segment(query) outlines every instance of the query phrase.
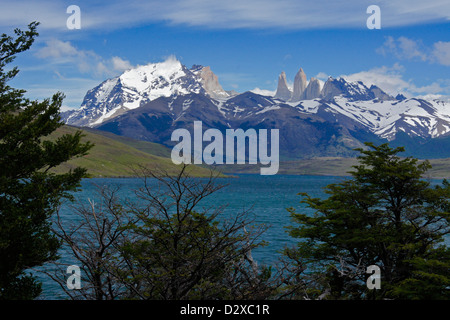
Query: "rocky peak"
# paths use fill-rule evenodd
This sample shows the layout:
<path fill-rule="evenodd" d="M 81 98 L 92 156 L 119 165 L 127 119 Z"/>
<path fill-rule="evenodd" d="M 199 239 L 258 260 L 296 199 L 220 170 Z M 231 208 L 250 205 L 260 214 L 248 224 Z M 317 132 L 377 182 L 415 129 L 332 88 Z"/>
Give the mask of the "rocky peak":
<path fill-rule="evenodd" d="M 396 95 L 395 99 L 401 101 L 406 100 L 407 98 L 406 96 L 400 93 Z"/>
<path fill-rule="evenodd" d="M 340 96 L 341 95 L 353 101 L 359 100 L 364 101 L 371 100 L 376 98 L 376 94 L 382 97 L 381 88 L 379 93 L 375 88 L 373 93 L 362 81 L 351 82 L 341 77 L 341 78 L 336 79 L 329 77 L 324 86 L 321 93 L 321 97 L 325 100 L 330 100 L 336 96 Z"/>
<path fill-rule="evenodd" d="M 329 77 L 325 83 L 323 89 L 322 87 L 321 96 L 324 100 L 330 100 L 334 97 L 339 95 L 343 93 L 343 92 L 339 87 L 336 82 L 337 80 L 332 77 Z"/>
<path fill-rule="evenodd" d="M 274 97 L 280 99 L 287 101 L 290 100 L 292 96 L 292 92 L 290 90 L 287 85 L 286 75 L 284 71 L 279 75 L 278 82 L 278 84 L 276 93 Z"/>
<path fill-rule="evenodd" d="M 319 98 L 321 93 L 321 86 L 319 80 L 313 77 L 312 77 L 309 82 L 302 96 L 302 100 L 311 100 L 317 98 Z"/>
<path fill-rule="evenodd" d="M 302 99 L 303 97 L 304 92 L 307 86 L 307 80 L 306 75 L 301 67 L 300 69 L 295 76 L 294 81 L 293 92 L 291 100 L 294 101 L 298 101 Z"/>
<path fill-rule="evenodd" d="M 214 74 L 211 70 L 209 66 L 202 68 L 199 73 L 200 75 L 202 84 L 207 93 L 213 98 L 217 99 L 220 98 L 227 98 L 231 95 L 225 91 L 219 83 L 217 75 Z"/>
<path fill-rule="evenodd" d="M 378 86 L 372 85 L 371 86 L 369 89 L 374 95 L 374 97 L 380 100 L 386 101 L 388 100 L 392 100 L 396 99 L 385 92 L 380 88 Z"/>
<path fill-rule="evenodd" d="M 174 57 L 170 57 L 162 62 L 148 64 L 135 67 L 126 71 L 119 76 L 107 80 L 87 92 L 83 100 L 81 107 L 70 114 L 64 121 L 69 124 L 79 126 L 87 126 L 96 125 L 106 120 L 114 117 L 128 110 L 135 109 L 147 103 L 160 97 L 168 97 L 174 95 L 185 95 L 191 93 L 206 94 L 206 91 L 199 75 L 193 71 L 188 69 L 183 65 Z"/>

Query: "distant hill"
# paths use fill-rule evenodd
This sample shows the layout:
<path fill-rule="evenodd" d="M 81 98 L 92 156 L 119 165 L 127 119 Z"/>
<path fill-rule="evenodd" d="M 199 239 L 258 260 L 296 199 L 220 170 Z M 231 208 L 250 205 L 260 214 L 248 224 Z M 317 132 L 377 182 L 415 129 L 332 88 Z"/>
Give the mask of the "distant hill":
<path fill-rule="evenodd" d="M 353 166 L 358 164 L 358 158 L 332 157 L 322 157 L 320 158 L 315 158 L 302 160 L 284 161 L 280 162 L 278 174 L 293 175 L 313 175 L 336 176 L 350 176 L 349 171 L 353 170 Z M 439 179 L 446 178 L 450 178 L 450 158 L 444 159 L 433 159 L 429 160 L 432 167 L 423 178 Z M 259 166 L 251 165 L 223 165 L 216 168 L 226 174 L 259 174 Z"/>
<path fill-rule="evenodd" d="M 138 150 L 157 156 L 165 158 L 171 158 L 171 149 L 163 145 L 156 143 L 146 141 L 138 140 L 133 139 L 125 136 L 120 136 L 109 132 L 91 128 L 84 127 L 80 129 L 82 129 L 86 134 L 86 132 L 94 134 L 103 136 L 117 141 L 125 144 Z"/>
<path fill-rule="evenodd" d="M 82 128 L 85 136 L 81 141 L 90 141 L 95 145 L 86 156 L 72 160 L 52 170 L 58 173 L 67 171 L 68 169 L 80 166 L 88 169 L 88 173 L 90 177 L 125 177 L 134 175 L 134 170 L 143 165 L 149 168 L 160 168 L 170 173 L 177 173 L 180 167 L 175 165 L 170 158 L 170 149 L 155 143 L 134 140 L 129 138 L 121 137 L 115 135 L 107 132 L 99 132 L 98 130 Z M 80 128 L 64 125 L 53 133 L 49 138 L 51 140 L 68 133 L 73 134 Z M 193 165 L 189 169 L 190 175 L 198 177 L 209 176 L 211 170 Z"/>
<path fill-rule="evenodd" d="M 51 139 L 66 133 L 73 133 L 79 129 L 86 135 L 82 141 L 90 141 L 95 144 L 89 155 L 82 158 L 72 160 L 56 169 L 55 172 L 63 172 L 78 166 L 86 167 L 91 177 L 126 177 L 135 175 L 133 169 L 141 165 L 145 165 L 151 168 L 157 166 L 172 173 L 177 172 L 177 166 L 173 164 L 170 158 L 170 149 L 160 144 L 144 141 L 135 140 L 130 138 L 91 128 L 77 128 L 69 125 L 64 125 L 55 132 L 50 138 Z M 333 157 L 320 157 L 316 158 L 288 161 L 281 161 L 278 174 L 344 176 L 348 175 L 348 171 L 352 170 L 352 166 L 357 164 L 357 158 Z M 435 159 L 429 160 L 433 168 L 427 172 L 426 178 L 450 178 L 450 159 Z M 259 165 L 235 165 L 226 165 L 213 167 L 226 175 L 245 173 L 260 174 Z M 191 175 L 200 177 L 209 175 L 210 169 L 206 165 L 198 166 L 191 165 Z"/>

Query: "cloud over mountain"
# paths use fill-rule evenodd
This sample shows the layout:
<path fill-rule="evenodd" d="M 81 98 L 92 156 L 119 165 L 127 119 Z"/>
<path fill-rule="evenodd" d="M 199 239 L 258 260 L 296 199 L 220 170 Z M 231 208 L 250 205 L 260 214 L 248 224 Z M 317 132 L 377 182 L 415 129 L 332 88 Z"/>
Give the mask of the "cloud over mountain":
<path fill-rule="evenodd" d="M 111 76 L 131 68 L 133 68 L 129 61 L 116 56 L 114 56 L 109 59 L 105 59 L 91 50 L 79 50 L 68 41 L 64 41 L 53 38 L 46 41 L 44 46 L 37 50 L 35 54 L 37 57 L 48 61 L 54 65 L 76 65 L 81 73 L 92 73 L 99 76 Z"/>
<path fill-rule="evenodd" d="M 348 75 L 340 75 L 350 81 L 361 81 L 369 85 L 376 85 L 384 89 L 385 91 L 394 96 L 400 93 L 410 97 L 414 97 L 419 95 L 432 94 L 437 94 L 441 92 L 450 90 L 450 85 L 442 81 L 442 83 L 436 81 L 424 86 L 417 86 L 410 80 L 408 81 L 403 78 L 404 67 L 397 63 L 390 67 L 384 66 Z"/>

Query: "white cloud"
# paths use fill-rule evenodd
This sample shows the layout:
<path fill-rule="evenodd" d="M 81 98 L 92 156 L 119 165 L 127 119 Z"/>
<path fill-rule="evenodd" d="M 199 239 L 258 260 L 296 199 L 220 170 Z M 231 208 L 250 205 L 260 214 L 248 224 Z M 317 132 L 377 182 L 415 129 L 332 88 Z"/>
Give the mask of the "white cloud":
<path fill-rule="evenodd" d="M 326 81 L 328 79 L 329 75 L 324 72 L 320 72 L 314 77 L 319 80 L 324 80 Z"/>
<path fill-rule="evenodd" d="M 113 76 L 117 74 L 117 72 L 122 72 L 132 67 L 130 62 L 119 57 L 115 56 L 109 59 L 104 58 L 92 51 L 88 50 L 81 50 L 76 48 L 68 41 L 63 41 L 56 39 L 51 39 L 45 42 L 45 46 L 37 50 L 35 54 L 38 58 L 45 59 L 55 66 L 63 66 L 61 65 L 71 66 L 76 65 L 79 72 L 84 73 L 92 74 L 96 76 Z"/>
<path fill-rule="evenodd" d="M 27 25 L 33 21 L 39 21 L 41 24 L 39 28 L 44 29 L 62 30 L 66 29 L 66 20 L 68 16 L 66 13 L 66 8 L 63 3 L 47 0 L 38 1 L 26 0 L 15 0 L 5 1 L 3 0 L 1 5 L 0 16 L 0 26 L 3 27 L 22 27 Z"/>
<path fill-rule="evenodd" d="M 445 66 L 450 66 L 450 42 L 439 41 L 434 43 L 431 48 L 425 47 L 421 40 L 415 40 L 404 37 L 400 37 L 396 39 L 389 35 L 381 47 L 377 48 L 376 52 L 385 56 L 393 53 L 398 58 L 404 60 L 415 60 L 426 61 L 441 64 Z"/>
<path fill-rule="evenodd" d="M 129 61 L 117 56 L 110 58 L 104 58 L 93 51 L 78 49 L 68 41 L 62 41 L 58 39 L 50 39 L 46 41 L 44 46 L 36 50 L 35 56 L 46 62 L 32 67 L 25 68 L 24 71 L 51 71 L 55 76 L 53 79 L 41 84 L 32 84 L 27 89 L 27 93 L 35 99 L 44 99 L 52 96 L 55 92 L 55 87 L 66 95 L 62 109 L 64 111 L 79 107 L 87 91 L 99 84 L 99 81 L 107 77 L 113 77 L 132 67 Z M 66 77 L 68 68 L 72 70 L 68 74 L 80 73 L 79 77 L 74 76 Z"/>
<path fill-rule="evenodd" d="M 354 0 L 346 1 L 338 1 L 318 0 L 314 1 L 302 0 L 243 0 L 172 0 L 165 6 L 156 6 L 157 10 L 161 20 L 166 20 L 174 24 L 181 24 L 219 28 L 275 28 L 302 29 L 336 27 L 349 27 L 366 28 L 366 21 L 369 16 L 366 12 L 367 7 L 373 3 L 369 1 Z M 381 0 L 376 3 L 381 8 L 382 20 L 382 27 L 412 25 L 429 21 L 438 21 L 450 18 L 450 2 L 443 0 L 427 1 L 425 5 L 422 0 L 411 0 L 407 2 L 399 0 Z M 155 1 L 146 1 L 144 7 L 154 6 Z"/>
<path fill-rule="evenodd" d="M 392 36 L 388 36 L 382 46 L 375 51 L 385 56 L 390 54 L 394 54 L 397 58 L 401 59 L 414 60 L 419 60 L 424 61 L 428 60 L 427 54 L 425 52 L 425 48 L 420 40 L 416 40 L 410 39 L 406 37 L 399 37 L 398 39 L 394 39 Z"/>
<path fill-rule="evenodd" d="M 124 71 L 132 68 L 132 66 L 129 61 L 128 61 L 116 56 L 115 56 L 111 58 L 111 59 L 114 70 L 120 71 Z"/>
<path fill-rule="evenodd" d="M 418 95 L 417 98 L 419 98 L 427 100 L 438 100 L 450 103 L 450 95 L 431 94 L 425 94 L 427 95 Z"/>
<path fill-rule="evenodd" d="M 401 50 L 401 54 L 407 58 L 408 59 L 415 59 L 417 58 L 423 61 L 427 60 L 427 55 L 420 49 L 421 45 L 420 41 L 416 41 L 405 37 L 399 37 L 398 41 L 399 43 L 399 49 Z"/>
<path fill-rule="evenodd" d="M 75 56 L 80 54 L 80 52 L 68 42 L 64 42 L 56 39 L 51 39 L 46 42 L 46 46 L 38 50 L 36 56 L 43 58 L 57 58 L 57 59 L 70 57 Z"/>
<path fill-rule="evenodd" d="M 433 83 L 423 86 L 417 86 L 410 80 L 403 79 L 403 73 L 404 69 L 400 64 L 396 64 L 391 67 L 384 66 L 348 75 L 341 75 L 341 77 L 350 81 L 361 81 L 368 86 L 375 85 L 381 88 L 381 89 L 394 96 L 400 93 L 410 97 L 421 95 L 446 93 L 447 95 L 450 91 L 450 86 L 445 80 L 433 82 Z"/>
<path fill-rule="evenodd" d="M 276 92 L 276 89 L 275 91 L 273 90 L 269 90 L 261 89 L 257 87 L 252 90 L 250 90 L 251 92 L 262 95 L 269 96 L 274 96 Z"/>
<path fill-rule="evenodd" d="M 439 63 L 446 66 L 450 66 L 450 42 L 444 42 L 440 41 L 435 43 L 434 43 L 432 55 L 438 62 Z"/>
<path fill-rule="evenodd" d="M 385 91 L 390 94 L 395 95 L 399 93 L 403 93 L 409 88 L 410 84 L 406 81 L 402 79 L 402 75 L 400 72 L 402 68 L 400 65 L 396 64 L 392 67 L 388 67 L 384 66 L 348 75 L 342 75 L 340 76 L 349 81 L 361 81 L 368 86 L 375 85 L 379 87 Z"/>
<path fill-rule="evenodd" d="M 174 0 L 170 1 L 150 0 L 145 1 L 135 0 L 129 0 L 126 4 L 118 0 L 113 0 L 101 2 L 85 1 L 79 0 L 77 4 L 81 10 L 81 29 L 107 29 L 122 28 L 156 22 L 162 22 L 178 25 L 185 25 L 227 29 L 238 28 L 274 28 L 299 29 L 349 27 L 366 28 L 366 21 L 369 16 L 366 12 L 367 7 L 374 3 L 370 1 L 352 0 L 343 2 L 339 1 L 317 0 L 312 2 L 305 0 L 218 0 L 214 1 L 206 0 Z M 47 0 L 38 1 L 30 0 L 3 0 L 0 15 L 0 26 L 23 25 L 35 20 L 41 21 L 44 29 L 67 31 L 66 21 L 69 16 L 66 12 L 68 4 Z M 404 26 L 430 22 L 444 22 L 450 18 L 450 2 L 446 0 L 436 0 L 432 1 L 414 0 L 407 1 L 397 0 L 380 0 L 376 3 L 381 9 L 382 27 Z"/>

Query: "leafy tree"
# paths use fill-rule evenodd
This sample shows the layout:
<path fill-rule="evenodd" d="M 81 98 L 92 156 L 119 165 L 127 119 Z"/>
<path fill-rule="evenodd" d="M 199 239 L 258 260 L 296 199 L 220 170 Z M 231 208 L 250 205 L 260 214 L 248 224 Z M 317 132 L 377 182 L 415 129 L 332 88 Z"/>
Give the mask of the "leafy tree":
<path fill-rule="evenodd" d="M 63 197 L 70 197 L 69 192 L 76 189 L 81 179 L 86 173 L 85 169 L 77 168 L 61 175 L 51 173 L 51 169 L 73 158 L 87 154 L 92 144 L 79 142 L 82 136 L 80 131 L 73 135 L 64 135 L 52 142 L 45 138 L 62 125 L 59 112 L 64 96 L 59 92 L 41 102 L 30 100 L 24 97 L 26 91 L 12 88 L 7 83 L 19 73 L 16 66 L 7 71 L 6 67 L 14 60 L 16 54 L 28 50 L 37 35 L 37 21 L 28 25 L 28 30 L 14 29 L 15 38 L 2 33 L 0 40 L 0 299 L 33 299 L 41 293 L 40 285 L 32 275 L 27 275 L 26 270 L 56 258 L 60 243 L 50 230 L 49 218 L 54 212 Z"/>
<path fill-rule="evenodd" d="M 204 208 L 201 201 L 225 186 L 215 183 L 216 178 L 212 172 L 210 178 L 198 179 L 189 177 L 188 166 L 184 165 L 176 177 L 162 171 L 144 170 L 144 185 L 136 195 L 145 205 L 135 213 L 139 220 L 136 224 L 131 226 L 132 231 L 137 237 L 123 246 L 123 254 L 131 268 L 124 274 L 132 289 L 133 298 L 173 300 L 188 299 L 251 299 L 268 293 L 260 287 L 266 269 L 259 269 L 251 257 L 251 250 L 263 244 L 257 239 L 266 228 L 252 226 L 247 212 L 243 211 L 227 218 L 219 217 L 224 207 L 219 205 Z M 253 287 L 259 287 L 258 291 L 252 291 Z"/>
<path fill-rule="evenodd" d="M 315 286 L 310 288 L 309 293 L 311 297 L 325 296 L 329 299 L 445 299 L 450 297 L 450 249 L 443 244 L 445 236 L 450 232 L 449 223 L 450 219 L 449 208 L 450 185 L 445 179 L 441 185 L 434 186 L 422 177 L 430 167 L 427 161 L 421 163 L 413 157 L 403 158 L 398 155 L 404 148 L 391 149 L 387 143 L 377 146 L 367 142 L 368 150 L 356 149 L 360 152 L 359 163 L 351 173 L 352 178 L 327 186 L 325 190 L 329 197 L 325 199 L 314 198 L 305 193 L 300 194 L 305 197 L 301 202 L 314 210 L 314 214 L 296 212 L 293 208 L 289 209 L 293 218 L 299 225 L 290 229 L 290 234 L 300 240 L 297 247 L 286 250 L 286 256 L 301 256 L 309 278 L 315 277 Z M 370 265 L 378 265 L 381 269 L 381 289 L 369 290 L 366 285 L 366 268 Z"/>

